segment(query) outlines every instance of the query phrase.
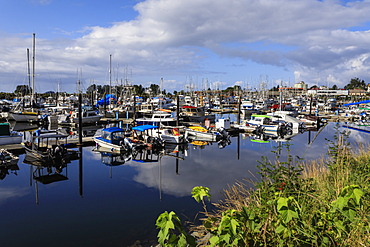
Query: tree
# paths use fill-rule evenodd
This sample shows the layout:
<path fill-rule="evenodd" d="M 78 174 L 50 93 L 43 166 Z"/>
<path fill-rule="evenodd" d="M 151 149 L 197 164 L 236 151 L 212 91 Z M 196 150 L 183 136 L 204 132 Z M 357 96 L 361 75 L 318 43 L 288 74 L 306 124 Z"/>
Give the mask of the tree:
<path fill-rule="evenodd" d="M 93 94 L 97 89 L 96 84 L 93 84 L 91 85 L 87 88 L 86 93 L 89 95 Z"/>
<path fill-rule="evenodd" d="M 319 87 L 316 85 L 311 86 L 309 89 L 315 89 Z"/>
<path fill-rule="evenodd" d="M 155 84 L 151 84 L 150 87 L 151 92 L 155 95 L 158 95 L 160 92 L 159 85 Z"/>
<path fill-rule="evenodd" d="M 14 93 L 17 94 L 26 95 L 31 93 L 31 88 L 27 85 L 17 85 L 16 89 Z"/>
<path fill-rule="evenodd" d="M 338 89 L 337 85 L 333 85 L 331 89 L 332 90 L 338 90 Z"/>
<path fill-rule="evenodd" d="M 359 78 L 354 78 L 350 80 L 350 83 L 345 86 L 344 89 L 348 90 L 351 89 L 361 89 L 365 90 L 366 88 L 366 84 L 364 80 L 360 80 Z"/>
<path fill-rule="evenodd" d="M 133 93 L 139 96 L 141 96 L 145 93 L 145 89 L 141 86 L 143 85 L 133 85 Z"/>

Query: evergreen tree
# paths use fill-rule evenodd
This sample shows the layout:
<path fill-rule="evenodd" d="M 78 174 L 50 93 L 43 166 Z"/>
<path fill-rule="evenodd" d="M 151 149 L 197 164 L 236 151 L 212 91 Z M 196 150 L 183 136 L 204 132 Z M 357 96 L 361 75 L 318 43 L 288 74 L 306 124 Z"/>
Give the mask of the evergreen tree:
<path fill-rule="evenodd" d="M 348 90 L 351 89 L 361 89 L 365 90 L 366 88 L 366 84 L 364 80 L 360 80 L 359 78 L 354 78 L 350 80 L 350 83 L 345 86 L 344 89 Z"/>

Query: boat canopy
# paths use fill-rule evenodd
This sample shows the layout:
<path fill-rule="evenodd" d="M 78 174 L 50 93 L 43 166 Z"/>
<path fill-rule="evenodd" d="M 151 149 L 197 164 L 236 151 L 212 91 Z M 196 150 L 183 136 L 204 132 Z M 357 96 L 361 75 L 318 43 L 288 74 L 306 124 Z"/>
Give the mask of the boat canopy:
<path fill-rule="evenodd" d="M 109 127 L 111 128 L 106 128 L 102 130 L 105 132 L 110 132 L 108 133 L 118 132 L 122 132 L 126 131 L 121 128 L 115 127 Z"/>
<path fill-rule="evenodd" d="M 365 101 L 356 102 L 345 104 L 342 105 L 344 106 L 357 105 L 361 104 L 365 104 L 370 103 L 370 100 L 363 100 Z"/>
<path fill-rule="evenodd" d="M 158 128 L 158 126 L 150 125 L 138 125 L 140 126 L 133 127 L 132 130 L 144 131 L 146 130 Z"/>

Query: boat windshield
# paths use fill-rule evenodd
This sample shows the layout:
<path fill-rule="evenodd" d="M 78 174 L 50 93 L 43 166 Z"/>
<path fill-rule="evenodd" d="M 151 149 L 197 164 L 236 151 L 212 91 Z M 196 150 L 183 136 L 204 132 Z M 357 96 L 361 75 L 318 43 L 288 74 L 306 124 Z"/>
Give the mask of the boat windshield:
<path fill-rule="evenodd" d="M 125 133 L 123 132 L 103 132 L 102 134 L 102 138 L 109 140 L 120 140 L 124 138 L 125 138 Z"/>

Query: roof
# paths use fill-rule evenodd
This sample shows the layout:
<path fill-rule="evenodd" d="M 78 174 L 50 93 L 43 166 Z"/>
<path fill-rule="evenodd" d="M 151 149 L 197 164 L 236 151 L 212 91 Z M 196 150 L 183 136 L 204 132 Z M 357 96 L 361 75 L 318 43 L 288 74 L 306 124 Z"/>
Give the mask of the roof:
<path fill-rule="evenodd" d="M 142 125 L 134 127 L 133 126 L 132 130 L 144 131 L 146 130 L 158 128 L 158 126 L 150 125 Z"/>
<path fill-rule="evenodd" d="M 115 127 L 109 127 L 111 128 L 106 128 L 102 130 L 105 132 L 111 132 L 109 133 L 116 132 L 124 132 L 125 130 L 121 128 Z"/>
<path fill-rule="evenodd" d="M 356 102 L 345 104 L 342 105 L 344 106 L 348 106 L 352 105 L 365 104 L 370 103 L 370 100 L 363 100 L 365 101 Z"/>
<path fill-rule="evenodd" d="M 185 105 L 181 107 L 184 108 L 192 108 L 190 109 L 198 108 L 194 106 Z"/>

